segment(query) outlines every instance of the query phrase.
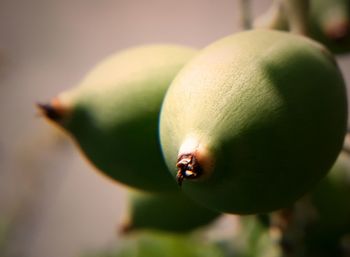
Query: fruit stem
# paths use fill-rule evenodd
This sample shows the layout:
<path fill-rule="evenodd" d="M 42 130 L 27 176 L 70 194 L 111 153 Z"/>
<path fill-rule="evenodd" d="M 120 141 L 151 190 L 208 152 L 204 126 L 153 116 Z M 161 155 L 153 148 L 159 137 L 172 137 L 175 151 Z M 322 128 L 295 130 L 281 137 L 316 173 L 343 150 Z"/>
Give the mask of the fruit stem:
<path fill-rule="evenodd" d="M 287 25 L 287 21 L 284 13 L 282 1 L 278 0 L 273 0 L 272 4 L 266 12 L 254 20 L 253 25 L 254 28 L 264 28 L 278 30 L 282 30 L 286 29 Z"/>
<path fill-rule="evenodd" d="M 309 17 L 309 0 L 274 0 L 270 8 L 267 13 L 255 20 L 254 24 L 254 28 L 265 28 L 270 29 L 283 30 L 288 28 L 290 32 L 303 35 L 308 35 Z"/>
<path fill-rule="evenodd" d="M 239 4 L 240 16 L 241 27 L 245 30 L 251 29 L 252 27 L 251 9 L 251 5 L 250 0 L 239 0 Z"/>
<path fill-rule="evenodd" d="M 309 4 L 310 6 L 309 0 L 280 0 L 283 1 L 285 13 L 287 17 L 289 25 L 289 30 L 293 33 L 304 35 L 307 35 L 308 31 L 309 15 Z"/>
<path fill-rule="evenodd" d="M 184 179 L 194 179 L 199 177 L 202 173 L 202 169 L 198 162 L 193 153 L 188 153 L 179 156 L 178 161 L 176 165 L 178 169 L 177 176 L 176 176 L 179 186 L 181 186 Z"/>

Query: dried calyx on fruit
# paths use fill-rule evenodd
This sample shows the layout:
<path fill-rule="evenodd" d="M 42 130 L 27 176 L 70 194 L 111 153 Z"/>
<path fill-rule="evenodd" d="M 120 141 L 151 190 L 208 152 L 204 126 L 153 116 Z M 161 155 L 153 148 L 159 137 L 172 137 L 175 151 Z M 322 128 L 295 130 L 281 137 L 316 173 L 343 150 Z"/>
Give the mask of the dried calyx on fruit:
<path fill-rule="evenodd" d="M 150 45 L 131 48 L 120 52 L 105 59 L 93 69 L 82 81 L 79 85 L 60 94 L 49 103 L 38 105 L 45 116 L 61 127 L 71 135 L 87 158 L 104 174 L 124 184 L 149 191 L 178 191 L 177 185 L 169 174 L 162 158 L 158 140 L 158 117 L 162 101 L 166 90 L 177 73 L 184 64 L 195 55 L 196 50 L 181 45 Z"/>
<path fill-rule="evenodd" d="M 333 56 L 320 44 L 305 37 L 284 32 L 268 30 L 253 30 L 232 35 L 217 41 L 204 49 L 181 70 L 170 86 L 163 103 L 160 121 L 160 133 L 162 149 L 168 166 L 173 176 L 182 182 L 182 190 L 191 198 L 210 208 L 223 212 L 247 214 L 272 211 L 288 205 L 294 202 L 325 176 L 335 160 L 342 146 L 347 124 L 347 101 L 344 80 Z"/>

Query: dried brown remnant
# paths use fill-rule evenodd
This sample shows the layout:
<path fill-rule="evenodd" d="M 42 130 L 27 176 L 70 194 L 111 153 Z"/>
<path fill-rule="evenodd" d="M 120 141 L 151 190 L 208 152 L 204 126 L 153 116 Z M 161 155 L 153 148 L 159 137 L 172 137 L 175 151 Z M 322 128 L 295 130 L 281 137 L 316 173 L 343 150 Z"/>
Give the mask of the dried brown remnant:
<path fill-rule="evenodd" d="M 51 104 L 47 104 L 37 103 L 37 105 L 40 110 L 45 116 L 46 117 L 50 119 L 55 121 L 61 119 L 61 116 Z"/>
<path fill-rule="evenodd" d="M 350 25 L 349 21 L 343 21 L 345 22 L 335 23 L 337 24 L 332 24 L 325 29 L 326 36 L 330 39 L 337 42 L 341 42 L 346 39 L 345 38 L 349 36 L 350 32 Z"/>
<path fill-rule="evenodd" d="M 177 181 L 180 186 L 181 186 L 184 179 L 195 179 L 199 177 L 202 173 L 202 169 L 198 162 L 198 161 L 194 155 L 194 154 L 190 153 L 188 154 L 184 154 L 179 156 L 178 161 L 176 165 L 178 169 L 177 174 Z"/>
<path fill-rule="evenodd" d="M 47 118 L 55 122 L 59 122 L 58 123 L 64 118 L 67 113 L 67 110 L 65 109 L 57 98 L 54 98 L 51 102 L 47 103 L 38 103 L 36 104 L 41 113 Z"/>
<path fill-rule="evenodd" d="M 123 225 L 117 229 L 118 234 L 122 235 L 126 235 L 133 231 L 134 229 L 133 225 L 129 223 L 127 223 Z"/>

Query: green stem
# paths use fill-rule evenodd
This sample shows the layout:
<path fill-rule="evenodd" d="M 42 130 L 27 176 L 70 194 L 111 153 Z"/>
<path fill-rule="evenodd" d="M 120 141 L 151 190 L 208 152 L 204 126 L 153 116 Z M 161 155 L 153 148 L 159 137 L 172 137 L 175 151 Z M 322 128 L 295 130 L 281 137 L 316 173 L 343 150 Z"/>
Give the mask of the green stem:
<path fill-rule="evenodd" d="M 286 30 L 288 29 L 288 25 L 284 10 L 283 9 L 283 5 L 281 0 L 274 0 L 269 8 L 264 14 L 260 16 L 254 21 L 253 26 L 255 28 L 261 28 L 277 30 Z"/>
<path fill-rule="evenodd" d="M 292 33 L 306 35 L 308 34 L 309 14 L 309 0 L 281 0 L 283 4 L 287 19 L 288 19 L 289 29 Z"/>
<path fill-rule="evenodd" d="M 274 0 L 271 6 L 267 12 L 254 21 L 254 28 L 264 28 L 282 30 L 288 30 L 293 33 L 307 35 L 308 31 L 309 17 L 309 0 Z"/>
<path fill-rule="evenodd" d="M 252 27 L 252 21 L 251 8 L 251 4 L 250 0 L 239 0 L 240 19 L 241 27 L 245 30 L 251 29 Z"/>

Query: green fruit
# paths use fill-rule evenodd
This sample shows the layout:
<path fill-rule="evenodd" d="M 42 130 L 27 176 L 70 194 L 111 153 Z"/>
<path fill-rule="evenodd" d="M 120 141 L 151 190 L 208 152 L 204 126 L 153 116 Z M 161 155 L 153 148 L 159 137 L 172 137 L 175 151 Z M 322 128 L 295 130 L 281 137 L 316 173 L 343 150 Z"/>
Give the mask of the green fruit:
<path fill-rule="evenodd" d="M 129 191 L 129 212 L 127 224 L 124 228 L 126 232 L 144 229 L 158 230 L 170 232 L 189 232 L 197 228 L 207 225 L 219 216 L 219 213 L 208 209 L 195 203 L 186 196 L 180 192 L 164 194 L 157 194 L 139 191 Z"/>
<path fill-rule="evenodd" d="M 342 242 L 342 238 L 350 233 L 350 207 L 349 203 L 350 187 L 350 159 L 348 155 L 343 152 L 339 156 L 336 162 L 325 178 L 321 180 L 313 190 L 304 197 L 295 203 L 293 207 L 288 210 L 282 210 L 264 215 L 257 216 L 262 226 L 267 227 L 283 228 L 281 236 L 281 242 L 291 239 L 290 245 L 296 244 L 298 239 L 302 244 L 307 256 L 338 256 L 341 249 Z"/>
<path fill-rule="evenodd" d="M 311 0 L 310 3 L 310 22 L 311 20 L 310 29 L 310 36 L 326 45 L 332 52 L 340 54 L 345 53 L 350 51 L 350 0 Z"/>
<path fill-rule="evenodd" d="M 347 103 L 344 81 L 332 55 L 321 45 L 307 38 L 279 31 L 265 30 L 253 30 L 226 37 L 214 43 L 203 50 L 182 69 L 169 88 L 163 103 L 160 122 L 160 134 L 163 151 L 167 164 L 172 174 L 180 183 L 184 180 L 182 190 L 191 198 L 210 208 L 223 212 L 244 214 L 266 212 L 282 208 L 294 202 L 325 176 L 335 160 L 342 146 L 347 124 Z"/>
<path fill-rule="evenodd" d="M 97 168 L 110 177 L 124 184 L 146 190 L 155 191 L 177 191 L 176 184 L 168 173 L 162 159 L 158 139 L 158 116 L 162 100 L 167 88 L 179 70 L 189 59 L 193 57 L 196 51 L 186 47 L 174 45 L 150 45 L 128 49 L 109 57 L 96 66 L 82 81 L 79 85 L 60 94 L 48 104 L 39 105 L 45 115 L 70 133 L 85 155 Z"/>
<path fill-rule="evenodd" d="M 255 20 L 254 25 L 255 28 L 266 28 L 280 30 L 293 30 L 293 25 L 290 21 L 295 21 L 303 27 L 307 25 L 307 35 L 328 47 L 333 53 L 340 54 L 346 53 L 350 51 L 350 0 L 311 0 L 309 4 L 309 17 L 308 21 L 302 21 L 303 16 L 299 14 L 299 18 L 295 16 L 295 13 L 291 12 L 288 7 L 289 0 L 287 1 L 275 0 L 266 12 Z M 302 4 L 302 1 L 298 1 Z"/>
<path fill-rule="evenodd" d="M 350 202 L 349 198 L 350 194 L 350 157 L 344 153 L 338 157 L 337 161 L 327 176 L 315 188 L 310 195 L 310 200 L 315 212 L 314 218 L 307 227 L 305 233 L 305 239 L 309 248 L 314 249 L 320 248 L 318 249 L 326 248 L 330 250 L 340 246 L 341 237 L 350 232 Z"/>

